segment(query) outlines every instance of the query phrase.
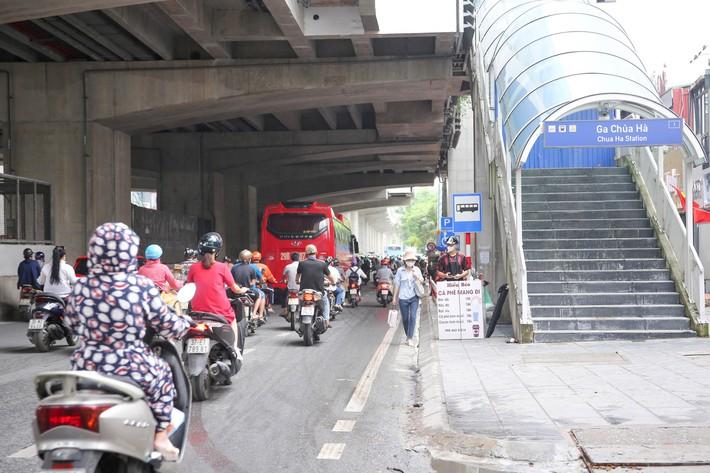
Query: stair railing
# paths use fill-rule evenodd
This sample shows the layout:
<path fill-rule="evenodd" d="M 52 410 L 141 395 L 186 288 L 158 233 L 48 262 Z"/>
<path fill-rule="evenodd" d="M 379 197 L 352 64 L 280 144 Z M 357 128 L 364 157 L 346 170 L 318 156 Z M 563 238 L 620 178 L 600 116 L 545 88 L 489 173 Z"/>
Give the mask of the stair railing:
<path fill-rule="evenodd" d="M 686 228 L 664 181 L 652 152 L 647 146 L 643 148 L 630 148 L 627 155 L 622 157 L 629 168 L 638 186 L 659 240 L 660 245 L 667 259 L 672 276 L 676 282 L 682 302 L 686 309 L 686 314 L 690 319 L 692 328 L 701 336 L 708 336 L 708 323 L 704 314 L 705 304 L 704 267 L 694 247 L 689 241 Z"/>

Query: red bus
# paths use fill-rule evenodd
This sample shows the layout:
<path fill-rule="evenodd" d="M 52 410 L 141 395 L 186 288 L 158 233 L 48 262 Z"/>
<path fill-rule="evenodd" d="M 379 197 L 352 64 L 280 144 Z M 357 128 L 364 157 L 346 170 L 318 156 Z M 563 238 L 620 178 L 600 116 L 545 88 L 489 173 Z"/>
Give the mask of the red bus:
<path fill-rule="evenodd" d="M 277 280 L 282 281 L 284 267 L 291 262 L 290 255 L 295 252 L 300 253 L 303 259 L 307 244 L 314 244 L 318 250 L 318 258 L 335 257 L 339 259 L 346 269 L 351 265 L 353 255 L 358 252 L 357 242 L 349 227 L 333 211 L 332 207 L 326 204 L 311 202 L 283 202 L 266 206 L 262 219 L 261 238 L 262 262 L 268 265 Z M 280 284 L 275 287 L 282 293 L 285 288 L 285 284 Z"/>

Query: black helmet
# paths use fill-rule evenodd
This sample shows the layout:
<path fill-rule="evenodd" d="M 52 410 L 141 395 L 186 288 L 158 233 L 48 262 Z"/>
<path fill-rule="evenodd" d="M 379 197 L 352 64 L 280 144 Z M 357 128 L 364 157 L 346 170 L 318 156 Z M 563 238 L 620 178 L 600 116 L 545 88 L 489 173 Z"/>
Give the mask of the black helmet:
<path fill-rule="evenodd" d="M 217 254 L 222 248 L 223 240 L 220 234 L 216 232 L 209 232 L 202 236 L 199 241 L 198 246 L 198 254 L 203 255 L 206 253 L 212 253 Z"/>
<path fill-rule="evenodd" d="M 39 251 L 35 253 L 35 260 L 39 260 L 43 261 L 45 260 L 45 256 L 44 252 L 40 251 Z"/>
<path fill-rule="evenodd" d="M 188 260 L 197 258 L 197 252 L 195 249 L 191 248 L 185 248 L 184 253 L 184 259 Z"/>
<path fill-rule="evenodd" d="M 447 238 L 445 242 L 447 246 L 456 245 L 460 244 L 459 243 L 459 240 L 457 236 L 452 236 L 448 238 Z"/>
<path fill-rule="evenodd" d="M 26 259 L 30 259 L 33 255 L 33 250 L 30 248 L 25 248 L 23 251 L 23 257 Z"/>
<path fill-rule="evenodd" d="M 330 256 L 328 256 L 325 261 L 328 265 L 332 264 L 334 260 L 334 258 Z"/>

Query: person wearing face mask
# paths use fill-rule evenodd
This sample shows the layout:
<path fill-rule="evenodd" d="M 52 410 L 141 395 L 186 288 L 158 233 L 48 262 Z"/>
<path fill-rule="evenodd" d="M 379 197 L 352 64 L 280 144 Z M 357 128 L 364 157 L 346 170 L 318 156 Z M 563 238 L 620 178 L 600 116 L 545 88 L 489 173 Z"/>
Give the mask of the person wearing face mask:
<path fill-rule="evenodd" d="M 439 257 L 436 274 L 439 281 L 443 280 L 452 281 L 465 279 L 469 277 L 470 272 L 470 268 L 465 256 L 458 251 L 459 239 L 455 236 L 451 236 L 446 241 L 447 252 Z"/>
<path fill-rule="evenodd" d="M 414 346 L 414 331 L 416 327 L 416 320 L 419 303 L 419 298 L 415 286 L 416 283 L 423 284 L 424 280 L 421 272 L 419 268 L 415 266 L 416 258 L 416 253 L 412 250 L 407 250 L 403 256 L 404 265 L 398 269 L 394 278 L 394 288 L 392 305 L 395 309 L 399 306 L 402 317 L 402 322 L 406 337 L 406 344 L 410 346 Z"/>

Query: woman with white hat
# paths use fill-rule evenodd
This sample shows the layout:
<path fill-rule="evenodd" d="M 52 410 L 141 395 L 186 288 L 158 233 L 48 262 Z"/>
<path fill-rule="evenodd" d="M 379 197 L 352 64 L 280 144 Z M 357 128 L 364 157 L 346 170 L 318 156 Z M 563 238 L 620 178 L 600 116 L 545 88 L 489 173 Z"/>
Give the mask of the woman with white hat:
<path fill-rule="evenodd" d="M 398 304 L 402 315 L 403 327 L 405 332 L 407 345 L 414 346 L 414 332 L 416 325 L 416 319 L 420 298 L 418 294 L 417 284 L 423 284 L 424 280 L 420 269 L 415 266 L 417 258 L 414 250 L 408 249 L 405 253 L 403 259 L 405 264 L 397 270 L 394 280 L 393 308 L 397 308 Z"/>

